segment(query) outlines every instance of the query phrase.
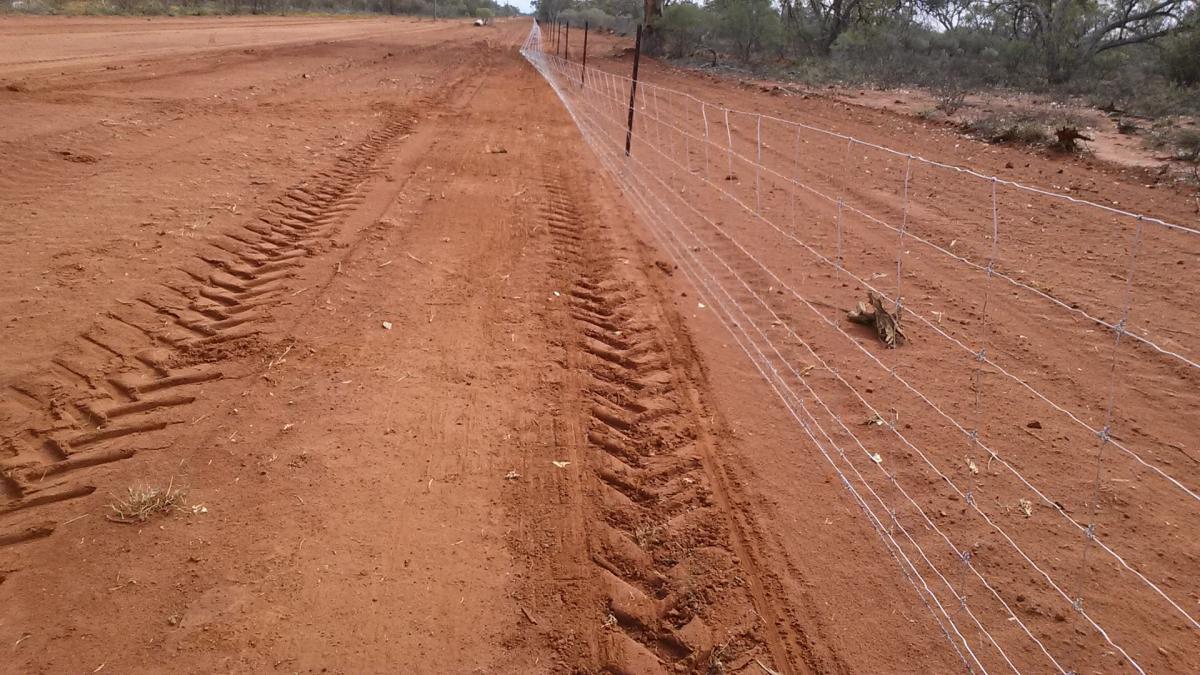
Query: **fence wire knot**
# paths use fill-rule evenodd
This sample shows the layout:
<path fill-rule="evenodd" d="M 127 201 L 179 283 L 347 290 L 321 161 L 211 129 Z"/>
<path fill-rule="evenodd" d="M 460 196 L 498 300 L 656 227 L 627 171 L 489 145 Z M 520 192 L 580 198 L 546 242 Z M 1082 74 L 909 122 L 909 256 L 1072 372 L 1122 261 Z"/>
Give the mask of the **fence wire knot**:
<path fill-rule="evenodd" d="M 1095 535 L 1096 527 L 1095 523 L 1090 523 L 1087 527 L 1085 533 L 1085 537 L 1088 542 L 1095 540 Z"/>

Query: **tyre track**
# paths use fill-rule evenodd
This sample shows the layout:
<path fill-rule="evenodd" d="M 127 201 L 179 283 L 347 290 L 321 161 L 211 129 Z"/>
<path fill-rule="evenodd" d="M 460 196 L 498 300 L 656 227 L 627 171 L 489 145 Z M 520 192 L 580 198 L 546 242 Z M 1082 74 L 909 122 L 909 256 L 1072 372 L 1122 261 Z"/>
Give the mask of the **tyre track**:
<path fill-rule="evenodd" d="M 705 460 L 710 441 L 702 429 L 684 372 L 672 362 L 671 338 L 658 329 L 664 323 L 654 300 L 644 296 L 633 282 L 621 279 L 604 225 L 594 226 L 582 217 L 565 179 L 553 174 L 546 179 L 542 217 L 550 233 L 559 275 L 569 282 L 566 298 L 576 332 L 574 367 L 584 370 L 581 408 L 586 411 L 586 486 L 590 553 L 596 583 L 607 617 L 597 638 L 599 667 L 613 673 L 698 672 L 738 671 L 757 660 L 772 663 L 770 612 L 759 610 L 751 587 L 758 583 L 736 548 L 733 522 Z"/>
<path fill-rule="evenodd" d="M 118 301 L 47 365 L 0 385 L 0 525 L 45 505 L 91 495 L 96 489 L 83 470 L 132 457 L 165 441 L 152 439 L 154 433 L 185 421 L 183 410 L 203 395 L 203 383 L 250 374 L 259 366 L 237 362 L 237 357 L 255 350 L 260 336 L 270 326 L 273 308 L 289 295 L 291 281 L 310 258 L 324 251 L 342 219 L 364 199 L 363 184 L 378 171 L 377 160 L 384 150 L 412 132 L 419 110 L 441 104 L 445 93 L 431 93 L 408 107 L 379 105 L 380 126 L 333 164 L 273 199 L 253 220 L 205 245 L 193 258 L 178 265 L 177 272 L 132 301 Z M 32 527 L 20 524 L 0 528 L 0 548 L 49 535 L 56 525 L 51 520 Z M 438 91 L 452 91 L 455 82 Z"/>

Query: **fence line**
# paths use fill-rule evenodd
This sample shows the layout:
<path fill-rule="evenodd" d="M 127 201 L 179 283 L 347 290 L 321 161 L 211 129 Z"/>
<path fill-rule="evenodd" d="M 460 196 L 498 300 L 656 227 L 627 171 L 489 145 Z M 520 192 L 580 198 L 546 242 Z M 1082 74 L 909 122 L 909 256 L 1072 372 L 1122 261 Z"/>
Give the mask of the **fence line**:
<path fill-rule="evenodd" d="M 1200 624 L 1160 587 L 1101 540 L 1095 531 L 1104 449 L 1110 444 L 1196 500 L 1200 495 L 1111 437 L 1119 350 L 1125 334 L 1192 368 L 1194 363 L 1126 329 L 1132 300 L 1133 272 L 1145 222 L 1190 234 L 1200 231 L 1033 188 L 863 142 L 850 137 L 767 116 L 738 112 L 756 117 L 754 160 L 735 152 L 729 109 L 704 102 L 688 94 L 639 82 L 640 114 L 655 125 L 652 136 L 642 125 L 632 136 L 674 172 L 682 172 L 715 191 L 723 201 L 764 223 L 812 254 L 815 258 L 894 304 L 900 316 L 910 315 L 973 357 L 976 425 L 971 431 L 842 329 L 710 217 L 695 206 L 640 159 L 640 150 L 628 158 L 614 156 L 609 145 L 620 142 L 605 130 L 604 119 L 621 126 L 621 76 L 594 69 L 576 69 L 577 64 L 542 53 L 536 24 L 521 51 L 552 85 L 603 165 L 625 188 L 658 241 L 711 304 L 717 316 L 854 498 L 966 667 L 988 671 L 952 617 L 895 535 L 897 531 L 945 588 L 1011 670 L 1020 672 L 998 641 L 969 606 L 962 581 L 956 589 L 899 519 L 896 511 L 869 483 L 842 448 L 805 405 L 803 395 L 810 397 L 920 516 L 921 526 L 937 534 L 954 555 L 988 592 L 1058 671 L 1068 673 L 971 560 L 970 551 L 955 544 L 877 457 L 813 388 L 712 270 L 701 261 L 696 252 L 712 257 L 794 340 L 865 408 L 881 420 L 883 414 L 791 327 L 752 286 L 659 195 L 669 194 L 831 328 L 966 437 L 971 447 L 984 451 L 1041 500 L 1082 534 L 1079 588 L 1086 586 L 1087 550 L 1097 546 L 1174 609 L 1194 629 Z M 901 302 L 902 256 L 905 239 L 917 239 L 955 260 L 985 272 L 983 315 L 986 324 L 993 275 L 1023 287 L 1023 283 L 994 270 L 1000 232 L 996 187 L 1003 184 L 1136 218 L 1136 236 L 1130 252 L 1122 319 L 1114 325 L 1084 314 L 1114 331 L 1104 426 L 1096 429 L 987 357 L 985 349 L 974 350 Z M 1083 525 L 979 438 L 982 370 L 986 363 L 1099 438 L 1091 524 Z M 891 225 L 762 164 L 764 118 L 796 126 L 794 165 L 800 165 L 800 129 L 814 130 L 847 140 L 847 154 L 855 143 L 895 154 L 906 160 L 901 225 Z M 914 160 L 991 181 L 991 249 L 984 267 L 907 231 L 910 178 Z M 761 179 L 764 172 L 836 204 L 837 252 L 833 260 L 763 216 Z M 891 298 L 842 264 L 842 210 L 858 213 L 897 234 L 897 289 Z M 1082 595 L 1073 597 L 1020 547 L 1015 540 L 974 502 L 974 477 L 966 493 L 892 422 L 885 424 L 903 446 L 912 451 L 1038 574 L 1102 639 L 1140 673 L 1143 669 L 1083 607 Z M 733 176 L 733 159 L 755 166 L 754 207 L 711 180 L 710 147 L 725 152 L 728 176 Z M 659 91 L 700 103 L 703 139 L 663 118 Z M 726 145 L 722 148 L 710 139 L 708 107 L 723 111 Z M 703 146 L 705 174 L 698 177 L 691 166 L 693 141 Z M 665 212 L 696 243 L 688 244 L 660 213 Z M 776 367 L 775 358 L 804 390 L 799 394 Z M 796 230 L 796 191 L 790 190 L 792 230 Z M 686 160 L 680 164 L 675 136 L 683 136 Z M 833 455 L 837 456 L 863 487 L 857 489 Z M 868 503 L 868 494 L 884 511 L 882 518 Z M 1025 286 L 1055 303 L 1068 306 L 1049 295 Z M 661 184 L 659 189 L 647 183 L 642 174 Z M 661 137 L 665 129 L 670 143 L 669 152 Z M 684 107 L 687 123 L 691 124 L 691 108 Z M 759 337 L 757 341 L 746 329 L 747 322 Z M 558 81 L 572 75 L 566 87 Z"/>
<path fill-rule="evenodd" d="M 1145 223 L 1156 224 L 1166 229 L 1192 235 L 1200 235 L 1200 229 L 1175 224 L 1168 221 L 1123 210 L 985 174 L 966 168 L 935 161 L 849 136 L 801 123 L 772 116 L 737 110 L 704 101 L 690 94 L 648 83 L 638 83 L 647 90 L 668 92 L 686 98 L 701 106 L 702 110 L 711 107 L 723 114 L 728 135 L 730 114 L 750 116 L 841 139 L 847 142 L 847 153 L 854 146 L 861 146 L 934 167 L 977 178 L 991 183 L 1081 206 L 1098 209 L 1115 216 L 1133 219 L 1135 227 Z M 1195 357 L 1185 355 L 1170 349 L 1126 326 L 1106 321 L 1007 274 L 981 265 L 917 235 L 909 234 L 913 239 L 937 252 L 981 271 L 988 272 L 1023 290 L 1030 292 L 1066 311 L 1112 331 L 1120 331 L 1158 353 L 1176 360 L 1190 368 L 1200 370 L 1200 361 Z M 823 193 L 811 186 L 762 165 L 761 168 L 781 180 L 791 183 L 832 204 L 840 199 Z M 898 227 L 845 202 L 839 206 L 878 225 L 899 232 Z M 607 81 L 607 85 L 615 91 L 618 84 L 631 82 L 629 77 L 594 69 L 592 73 L 601 72 Z M 756 162 L 733 150 L 730 136 L 728 149 L 730 169 L 734 158 L 759 166 Z M 701 139 L 682 129 L 674 129 L 694 140 L 711 143 L 707 138 Z M 560 60 L 574 68 L 579 65 L 554 56 L 547 58 Z"/>
<path fill-rule="evenodd" d="M 760 357 L 756 359 L 741 337 L 748 337 L 743 330 L 740 335 L 731 328 L 731 324 L 724 316 L 718 315 L 718 319 L 732 333 L 735 340 L 763 377 L 781 399 L 784 405 L 806 434 L 834 469 L 843 484 L 861 508 L 910 583 L 918 593 L 923 603 L 929 610 L 943 633 L 965 665 L 971 670 L 970 664 L 942 621 L 943 616 L 982 672 L 987 672 L 971 651 L 969 645 L 937 596 L 880 518 L 829 455 L 824 444 L 814 435 L 808 423 L 797 411 L 797 407 L 803 409 L 803 405 L 789 389 L 790 396 L 785 396 L 777 382 L 778 374 L 770 364 L 761 362 L 761 352 L 754 346 Z M 673 246 L 661 238 L 661 233 L 655 230 L 655 236 L 676 261 L 681 263 L 681 267 L 693 282 L 697 289 L 703 287 L 711 292 L 711 287 L 695 273 L 687 261 L 681 261 Z M 642 202 L 643 207 L 640 211 L 646 218 L 654 218 L 654 209 Z M 597 155 L 611 171 L 616 171 L 606 155 Z M 640 191 L 633 189 L 629 193 L 640 200 L 645 199 Z M 581 129 L 588 133 L 588 128 L 582 120 L 577 117 Z M 859 478 L 870 491 L 874 492 L 859 473 Z M 930 599 L 938 607 L 936 612 L 930 604 Z M 764 366 L 772 371 L 773 377 L 764 370 Z M 614 173 L 618 178 L 622 176 L 618 173 Z"/>
<path fill-rule="evenodd" d="M 1018 471 L 1012 464 L 993 449 L 980 441 L 976 432 L 967 428 L 904 378 L 895 373 L 895 367 L 889 367 L 876 356 L 856 341 L 839 326 L 823 314 L 781 279 L 763 265 L 769 275 L 795 297 L 803 302 L 821 320 L 837 331 L 868 358 L 900 383 L 951 424 L 973 443 L 978 443 L 991 457 L 1014 475 L 1039 498 L 1041 502 L 1071 523 L 1079 532 L 1098 545 L 1124 568 L 1132 573 L 1164 599 L 1193 626 L 1200 628 L 1200 623 L 1159 587 L 1096 536 L 1090 525 L 1085 525 L 1069 515 L 1059 504 Z M 952 341 L 976 358 L 977 363 L 987 363 L 1045 400 L 1050 402 L 1029 384 L 1013 375 L 978 351 L 971 350 L 956 339 L 931 325 L 939 333 Z M 746 204 L 707 179 L 701 179 L 746 211 L 776 229 L 786 236 L 795 240 L 794 236 L 782 231 L 775 225 L 758 214 Z M 1136 461 L 1152 469 L 1156 469 L 1113 439 L 1108 432 L 1106 427 L 1097 430 L 1087 425 L 1088 430 L 1097 435 L 1103 444 L 1111 444 L 1123 450 L 1134 457 Z M 868 289 L 873 290 L 886 299 L 890 299 L 886 294 L 866 280 L 847 272 L 851 277 Z M 902 443 L 925 458 L 924 453 L 903 435 L 897 432 Z M 804 243 L 799 243 L 827 264 L 832 264 L 829 260 Z M 962 493 L 951 480 L 942 475 L 965 499 L 971 500 L 971 492 Z M 880 414 L 859 395 L 860 400 L 869 407 L 873 414 Z M 1181 488 L 1195 499 L 1196 494 L 1180 484 Z M 653 151 L 661 154 L 660 150 L 651 144 L 645 144 Z M 1077 420 L 1070 412 L 1051 402 L 1056 407 Z M 1179 483 L 1160 471 L 1156 471 L 1174 482 Z M 665 161 L 672 161 L 669 157 L 663 155 Z M 843 384 L 853 389 L 843 378 Z M 1115 377 L 1115 369 L 1109 375 Z M 723 235 L 734 240 L 722 231 Z M 742 249 L 749 257 L 753 256 Z"/>
<path fill-rule="evenodd" d="M 865 456 L 870 457 L 872 453 L 864 446 L 862 442 L 829 407 L 813 389 L 809 386 L 791 363 L 780 353 L 778 348 L 730 294 L 703 266 L 691 252 L 692 247 L 680 240 L 672 231 L 669 235 L 675 243 L 673 245 L 660 238 L 660 242 L 664 243 L 664 248 L 672 253 L 672 257 L 678 262 L 682 259 L 680 252 L 689 257 L 693 263 L 682 262 L 685 267 L 690 267 L 693 271 L 691 275 L 698 289 L 701 285 L 709 292 L 708 298 L 716 297 L 717 304 L 726 315 L 732 317 L 729 322 L 721 321 L 732 331 L 730 324 L 737 326 L 742 335 L 748 337 L 744 330 L 740 328 L 741 323 L 726 307 L 725 303 L 707 281 L 711 280 L 721 292 L 755 330 L 776 355 L 781 359 L 795 378 L 804 386 L 807 391 L 827 413 L 835 423 L 839 425 L 846 434 L 851 437 Z M 891 512 L 893 520 L 909 540 L 920 553 L 924 560 L 954 594 L 965 608 L 966 598 L 954 590 L 951 584 L 929 559 L 923 550 L 908 533 L 895 517 L 895 513 L 870 486 L 846 456 L 844 451 L 803 406 L 802 400 L 780 376 L 772 366 L 773 379 L 777 380 L 792 400 L 798 401 L 801 408 L 805 413 L 805 417 L 811 425 L 817 428 L 828 444 L 832 446 L 866 486 L 868 490 L 885 509 Z M 987 589 L 1004 605 L 1010 616 L 1042 650 L 1060 672 L 1065 672 L 1049 653 L 1041 642 L 1029 632 L 1027 627 L 1011 610 L 995 590 L 978 571 L 972 568 L 972 572 L 976 575 Z M 965 549 L 961 549 L 952 542 L 947 535 L 930 520 L 925 512 L 914 499 L 897 484 L 896 486 L 910 503 L 916 508 L 925 521 L 925 525 L 939 534 L 947 544 L 956 556 L 963 557 Z M 754 297 L 771 315 L 774 320 L 784 324 L 789 331 L 789 335 L 804 343 L 762 299 L 739 275 L 714 253 L 714 254 Z M 683 226 L 689 233 L 693 234 L 699 247 L 708 248 L 693 232 L 684 225 L 682 219 L 663 201 L 656 199 L 657 203 Z M 980 628 L 987 635 L 1011 667 L 1011 662 L 995 640 L 980 623 L 973 613 L 968 609 L 968 613 Z M 822 446 L 821 442 L 812 435 L 806 423 L 805 430 L 817 446 Z M 654 193 L 647 191 L 643 182 L 640 188 L 633 188 L 632 192 L 639 194 L 643 192 Z M 642 210 L 653 218 L 654 208 Z M 706 270 L 703 274 L 694 271 L 696 267 Z M 759 358 L 769 361 L 760 351 Z M 828 366 L 822 362 L 822 366 L 829 370 Z M 748 353 L 752 360 L 758 360 Z M 776 391 L 783 397 L 777 386 Z M 813 351 L 813 356 L 820 359 Z"/>
<path fill-rule="evenodd" d="M 1002 529 L 997 526 L 989 519 L 988 519 L 985 514 L 984 518 L 995 528 L 1017 549 L 1021 556 L 1025 558 L 1027 562 L 1049 582 L 1050 584 L 1068 604 L 1074 604 L 1074 600 L 1068 596 L 1066 594 L 1056 582 L 1054 582 L 1052 578 L 1026 555 L 1019 549 L 1008 535 L 1004 533 Z M 877 415 L 880 414 L 878 410 L 874 408 L 862 398 L 858 391 L 851 386 L 842 378 L 832 369 L 813 351 L 809 345 L 796 335 L 794 331 L 785 322 L 784 325 L 787 330 L 790 336 L 802 342 L 802 343 L 809 351 L 811 355 L 818 359 L 818 360 L 827 371 L 833 374 L 855 394 L 868 408 L 871 412 Z M 956 555 L 963 556 L 964 554 L 961 549 L 955 546 L 941 531 L 941 530 L 936 527 L 928 517 L 928 516 L 907 493 L 899 486 L 898 482 L 896 482 L 894 477 L 890 477 L 894 484 L 901 492 L 918 510 L 930 528 L 936 531 L 944 538 Z M 941 478 L 949 483 L 953 486 L 953 481 L 946 476 L 931 463 L 925 456 L 920 449 L 908 442 L 908 441 L 903 435 L 896 432 L 901 438 L 904 443 L 922 455 L 926 462 L 930 464 L 930 465 Z M 842 428 L 852 437 L 863 451 L 866 456 L 869 457 L 873 454 L 863 446 L 861 442 L 858 437 L 854 435 L 836 415 L 829 411 L 830 415 L 834 417 L 835 421 L 837 421 Z M 1107 634 L 1105 632 L 1096 622 L 1092 621 L 1089 616 L 1088 620 L 1105 638 L 1113 647 L 1119 650 L 1123 655 L 1126 652 L 1120 647 L 1107 638 Z M 1045 651 L 1044 645 L 1030 634 L 1030 636 L 1039 646 L 1047 655 L 1055 665 L 1061 669 L 1056 660 Z M 799 380 L 804 384 L 804 381 L 790 364 L 785 361 L 788 367 Z M 813 420 L 814 425 L 819 427 L 818 428 L 829 441 L 831 443 L 833 442 L 831 438 L 821 429 L 820 430 L 819 424 L 815 424 L 815 420 Z M 694 209 L 693 210 L 696 214 L 707 221 L 711 225 L 716 226 L 699 212 Z M 795 395 L 786 384 L 781 385 L 787 390 L 790 395 L 794 397 Z M 936 573 L 945 581 L 945 577 L 941 573 L 936 570 L 932 563 L 929 563 L 931 567 L 933 567 Z M 984 582 L 982 583 L 990 589 L 994 591 L 988 583 L 984 580 L 981 574 L 979 578 Z M 884 508 L 890 510 L 888 511 L 893 511 L 892 516 L 895 523 L 895 517 L 894 510 L 890 509 L 885 503 Z M 717 257 L 728 269 L 728 264 L 721 259 L 714 253 L 714 257 Z M 815 442 L 819 443 L 816 438 L 811 436 L 811 434 L 807 428 L 805 430 Z M 960 601 L 965 602 L 965 599 L 960 595 L 956 593 L 956 596 Z M 824 405 L 823 401 L 820 401 L 820 397 L 815 397 L 821 404 L 824 407 L 828 410 L 828 407 Z M 772 311 L 772 315 L 777 321 L 780 320 L 777 314 Z M 751 290 L 750 292 L 761 302 L 761 298 Z M 740 205 L 747 211 L 750 211 L 749 207 L 743 204 Z M 807 390 L 815 396 L 815 392 L 812 392 L 812 389 L 806 385 Z M 969 497 L 965 495 L 960 491 L 959 492 L 960 496 L 964 496 L 969 502 Z M 845 458 L 845 453 L 838 448 L 839 453 Z M 1007 655 L 1004 655 L 1005 660 L 1011 665 L 1011 661 L 1009 661 Z M 747 256 L 754 257 L 747 252 L 743 250 L 743 251 Z M 994 640 L 988 633 L 989 638 L 994 644 Z M 1016 619 L 1015 614 L 1011 617 L 1019 622 L 1019 619 Z M 1136 667 L 1136 662 L 1131 659 L 1130 660 Z M 736 272 L 732 272 L 732 268 L 729 268 L 731 272 L 736 276 Z M 1006 608 L 1011 612 L 1006 603 L 1004 603 Z M 684 225 L 685 229 L 686 229 L 690 232 L 692 231 Z M 922 550 L 921 553 L 922 557 L 925 557 L 924 553 Z M 774 376 L 778 377 L 777 371 Z M 767 341 L 769 345 L 770 343 L 769 338 Z M 1024 629 L 1024 625 L 1022 622 L 1021 625 Z M 634 159 L 635 163 L 639 160 Z M 642 168 L 648 168 L 643 165 Z M 855 469 L 855 473 L 857 474 L 857 469 Z M 1002 654 L 1003 656 L 1003 650 L 1000 650 Z M 776 349 L 776 353 L 778 354 L 778 350 Z M 878 498 L 878 494 L 874 496 Z M 949 585 L 949 581 L 945 583 Z M 1142 670 L 1138 666 L 1139 671 Z M 748 291 L 750 286 L 747 286 Z M 742 280 L 738 277 L 740 282 Z M 847 458 L 846 460 L 848 463 L 849 461 Z M 861 474 L 859 474 L 860 478 L 861 480 Z M 744 281 L 741 282 L 745 285 Z M 919 546 L 916 547 L 920 550 Z M 696 241 L 699 241 L 698 237 Z M 957 487 L 955 487 L 955 488 L 957 492 Z M 872 491 L 873 495 L 874 493 L 873 489 Z M 882 499 L 880 499 L 880 500 L 882 504 Z M 922 583 L 924 580 L 922 577 Z M 985 628 L 984 630 L 985 634 L 986 632 Z M 997 644 L 997 650 L 999 647 Z M 893 426 L 893 431 L 895 431 Z M 1001 600 L 1002 604 L 1004 602 Z M 882 471 L 882 468 L 879 469 Z M 1086 616 L 1086 613 L 1083 614 Z"/>
<path fill-rule="evenodd" d="M 741 205 L 761 220 L 801 246 L 820 261 L 838 268 L 867 289 L 876 293 L 899 309 L 921 322 L 925 326 L 973 357 L 981 358 L 983 363 L 995 368 L 1002 374 L 1028 390 L 1035 396 L 1055 410 L 1065 415 L 1074 423 L 1092 434 L 1112 444 L 1146 468 L 1154 472 L 1196 501 L 1200 501 L 1200 494 L 1184 485 L 1180 481 L 1152 463 L 1146 461 L 1139 455 L 1111 436 L 1106 437 L 1106 430 L 1104 426 L 1096 427 L 1089 424 L 1072 411 L 1055 402 L 1021 378 L 1015 375 L 985 354 L 981 357 L 979 350 L 973 350 L 957 338 L 949 334 L 928 318 L 907 306 L 903 305 L 898 294 L 894 298 L 884 291 L 863 278 L 847 271 L 839 262 L 830 260 L 806 242 L 780 228 L 768 219 L 762 217 L 758 209 L 749 209 L 743 202 Z M 988 279 L 994 276 L 1005 277 L 990 265 L 985 268 L 953 254 L 948 254 L 953 258 L 971 265 L 985 272 Z M 1123 327 L 1127 318 L 1115 324 L 1101 322 L 1105 326 L 1114 329 L 1114 333 L 1125 335 L 1138 339 L 1137 335 Z M 709 185 L 724 196 L 737 201 L 737 198 L 708 178 Z M 752 161 L 730 149 L 730 171 L 732 171 L 732 156 L 747 162 Z M 790 179 L 782 176 L 767 167 L 767 171 L 804 188 L 809 187 Z M 902 229 L 877 221 L 901 235 L 901 246 L 903 242 Z M 620 80 L 620 76 L 604 73 L 605 76 Z M 966 435 L 971 433 L 963 427 L 959 426 L 959 430 Z M 710 139 L 700 139 L 707 144 L 711 144 Z M 838 202 L 840 207 L 845 204 L 839 200 L 832 200 Z M 1062 303 L 1056 299 L 1050 298 L 1057 303 Z M 946 415 L 939 408 L 938 413 Z M 907 235 L 919 240 L 915 235 Z M 935 404 L 928 402 L 931 406 L 936 408 Z M 642 85 L 648 88 L 655 85 Z M 993 186 L 1000 181 L 993 181 Z M 1138 230 L 1140 238 L 1140 223 Z"/>

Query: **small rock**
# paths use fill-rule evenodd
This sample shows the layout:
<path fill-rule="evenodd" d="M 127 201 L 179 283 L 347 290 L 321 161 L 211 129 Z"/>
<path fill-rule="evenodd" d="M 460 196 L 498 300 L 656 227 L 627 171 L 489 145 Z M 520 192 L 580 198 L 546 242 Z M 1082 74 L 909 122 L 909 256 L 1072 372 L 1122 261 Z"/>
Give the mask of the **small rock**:
<path fill-rule="evenodd" d="M 1028 422 L 1026 426 L 1031 429 L 1043 429 L 1042 424 L 1037 420 L 1033 420 Z"/>
<path fill-rule="evenodd" d="M 711 631 L 699 617 L 695 617 L 684 626 L 678 630 L 677 636 L 680 641 L 693 654 L 697 656 L 696 661 L 707 662 L 714 647 L 714 642 Z"/>

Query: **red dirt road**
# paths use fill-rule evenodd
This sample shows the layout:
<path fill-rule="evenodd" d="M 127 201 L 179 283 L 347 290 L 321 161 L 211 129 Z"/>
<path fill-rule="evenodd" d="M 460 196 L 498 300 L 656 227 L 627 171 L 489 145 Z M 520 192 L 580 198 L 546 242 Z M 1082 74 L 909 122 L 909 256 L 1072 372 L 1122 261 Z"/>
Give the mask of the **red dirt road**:
<path fill-rule="evenodd" d="M 530 23 L 516 20 L 480 30 L 463 22 L 297 19 L 116 20 L 2 19 L 0 37 L 0 341 L 0 672 L 659 673 L 954 672 L 963 665 L 861 511 L 697 293 L 635 212 L 630 189 L 611 180 L 554 92 L 517 52 Z M 1073 186 L 1101 185 L 1125 206 L 1195 225 L 1186 200 L 1102 168 L 970 145 L 880 113 L 812 99 L 785 112 L 897 143 L 916 140 L 945 158 L 1000 171 L 1008 163 Z M 1140 474 L 1114 474 L 1106 515 L 1134 523 L 1111 536 L 1196 613 L 1199 575 L 1193 511 L 1165 496 L 1143 502 L 1152 485 Z M 1129 668 L 1101 650 L 1012 561 L 986 559 L 995 542 L 968 526 L 964 509 L 931 480 L 920 498 L 976 540 L 980 568 L 998 575 L 1022 617 L 1091 673 Z M 1197 485 L 1192 377 L 1151 364 L 1134 372 L 1120 424 L 1143 422 L 1139 448 L 1180 447 L 1170 471 Z M 1196 633 L 1110 600 L 1123 632 L 1155 671 L 1196 671 Z M 1055 345 L 1049 329 L 1034 333 L 1043 382 L 1092 405 L 1093 378 L 1054 370 L 1091 345 Z M 109 505 L 132 486 L 184 487 L 178 509 L 137 524 L 111 522 Z M 649 65 L 648 78 L 745 108 L 785 106 L 767 95 Z M 1154 315 L 1188 305 L 1195 250 L 1152 261 L 1172 274 L 1146 287 Z M 1025 531 L 1031 551 L 1054 556 L 1051 513 L 1012 514 L 1016 491 L 996 477 L 988 507 Z M 1070 464 L 1075 433 L 1044 418 L 1043 448 L 1022 465 L 1043 481 Z M 835 315 L 862 290 L 797 268 L 787 282 L 818 284 Z M 1025 253 L 1053 243 L 1061 260 L 1075 260 L 1087 237 L 1042 233 L 1020 243 Z M 927 306 L 952 305 L 956 280 L 928 259 Z M 791 253 L 732 211 L 727 218 L 778 264 Z M 986 423 L 997 438 L 1011 439 L 1002 422 L 1042 413 L 1001 408 L 1000 385 Z M 1090 300 L 1083 276 L 1054 276 L 1053 260 L 1041 261 L 1058 294 Z M 849 353 L 830 346 L 843 368 L 886 396 L 894 385 L 854 367 Z M 937 437 L 926 412 L 895 403 L 919 439 Z M 938 355 L 917 345 L 907 368 L 932 373 Z M 1017 301 L 992 314 L 1005 327 L 1023 322 Z M 1172 333 L 1183 348 L 1195 347 L 1193 322 Z M 1057 233 L 1088 224 L 1059 213 Z M 905 480 L 926 480 L 896 452 Z M 597 57 L 597 66 L 623 68 L 621 59 Z M 974 213 L 929 197 L 953 215 Z M 947 440 L 939 460 L 961 456 Z M 1146 330 L 1175 330 L 1142 316 Z M 866 268 L 873 241 L 860 240 Z"/>

